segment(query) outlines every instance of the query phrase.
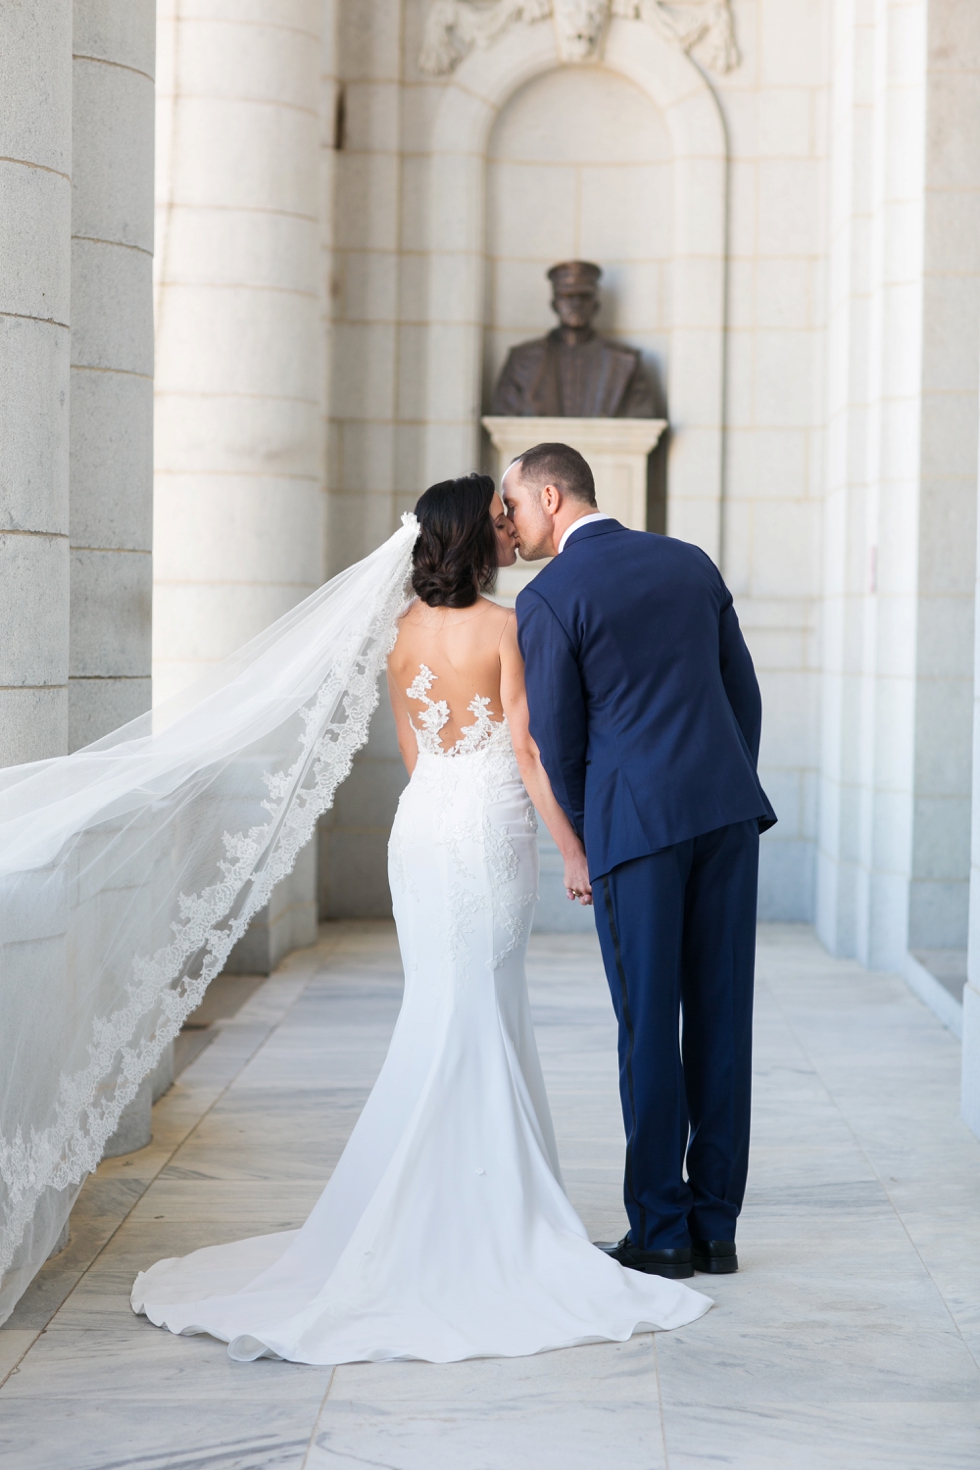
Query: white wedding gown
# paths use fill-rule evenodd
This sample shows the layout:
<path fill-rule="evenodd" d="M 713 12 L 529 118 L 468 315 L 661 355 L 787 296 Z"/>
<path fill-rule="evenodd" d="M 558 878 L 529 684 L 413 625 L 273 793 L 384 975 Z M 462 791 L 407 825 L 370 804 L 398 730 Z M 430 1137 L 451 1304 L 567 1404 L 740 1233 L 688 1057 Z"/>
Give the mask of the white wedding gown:
<path fill-rule="evenodd" d="M 424 665 L 409 694 L 424 705 L 418 763 L 400 802 L 390 841 L 389 875 L 405 978 L 404 1001 L 384 1065 L 335 1171 L 302 1229 L 197 1250 L 185 1258 L 162 1260 L 138 1276 L 132 1292 L 133 1309 L 175 1333 L 207 1333 L 228 1343 L 231 1357 L 248 1361 L 263 1355 L 312 1364 L 408 1358 L 445 1362 L 480 1356 L 518 1356 L 600 1340 L 626 1341 L 636 1330 L 674 1329 L 704 1314 L 712 1302 L 681 1283 L 626 1270 L 593 1246 L 563 1189 L 553 1130 L 531 1023 L 523 964 L 538 880 L 535 817 L 517 768 L 506 723 L 488 717 L 489 698 L 472 700 L 473 721 L 449 753 L 439 743 L 448 710 L 427 696 L 434 677 Z"/>

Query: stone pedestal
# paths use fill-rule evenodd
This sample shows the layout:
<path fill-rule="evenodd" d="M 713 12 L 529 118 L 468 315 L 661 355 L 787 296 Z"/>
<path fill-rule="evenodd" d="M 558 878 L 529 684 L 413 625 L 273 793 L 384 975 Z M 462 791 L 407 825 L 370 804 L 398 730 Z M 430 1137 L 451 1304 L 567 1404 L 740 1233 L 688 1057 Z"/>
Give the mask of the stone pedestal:
<path fill-rule="evenodd" d="M 485 416 L 482 420 L 497 453 L 497 483 L 510 462 L 519 454 L 541 442 L 565 442 L 579 451 L 588 461 L 595 477 L 598 508 L 632 529 L 645 530 L 647 521 L 647 459 L 667 426 L 666 420 L 650 419 Z M 537 572 L 544 563 L 520 563 L 501 572 L 497 589 L 503 600 L 511 600 Z"/>

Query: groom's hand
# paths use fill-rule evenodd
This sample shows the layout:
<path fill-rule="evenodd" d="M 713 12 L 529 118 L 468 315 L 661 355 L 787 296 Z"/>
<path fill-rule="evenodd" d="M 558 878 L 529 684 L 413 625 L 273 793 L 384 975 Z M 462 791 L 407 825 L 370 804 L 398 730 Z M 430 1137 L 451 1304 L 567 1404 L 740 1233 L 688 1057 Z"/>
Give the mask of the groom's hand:
<path fill-rule="evenodd" d="M 580 849 L 564 858 L 564 881 L 567 895 L 570 901 L 579 903 L 583 906 L 590 906 L 593 901 L 591 884 L 589 880 L 588 867 L 584 850 Z"/>

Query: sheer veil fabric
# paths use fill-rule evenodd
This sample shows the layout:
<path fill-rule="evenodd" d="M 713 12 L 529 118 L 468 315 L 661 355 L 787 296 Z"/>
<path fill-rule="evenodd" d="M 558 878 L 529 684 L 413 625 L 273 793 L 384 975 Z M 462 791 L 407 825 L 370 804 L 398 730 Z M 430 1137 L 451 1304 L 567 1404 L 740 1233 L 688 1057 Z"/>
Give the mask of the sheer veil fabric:
<path fill-rule="evenodd" d="M 184 693 L 71 756 L 0 770 L 0 1321 L 4 1321 L 58 1239 L 84 1176 L 95 1168 L 121 1115 L 278 881 L 289 872 L 365 740 L 378 697 L 378 682 L 405 600 L 418 522 L 411 514 L 383 547 L 332 580 Z"/>

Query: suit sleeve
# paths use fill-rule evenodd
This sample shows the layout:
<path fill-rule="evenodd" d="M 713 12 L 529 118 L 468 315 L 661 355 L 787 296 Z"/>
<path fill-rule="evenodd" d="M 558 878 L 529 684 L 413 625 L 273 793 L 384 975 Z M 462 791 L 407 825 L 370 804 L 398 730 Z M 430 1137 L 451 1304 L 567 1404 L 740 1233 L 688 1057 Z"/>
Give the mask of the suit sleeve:
<path fill-rule="evenodd" d="M 545 600 L 531 589 L 525 589 L 517 599 L 518 641 L 524 661 L 530 732 L 538 747 L 555 796 L 580 838 L 584 831 L 585 782 L 588 729 L 587 707 L 577 657 L 567 634 Z"/>
<path fill-rule="evenodd" d="M 719 644 L 721 673 L 727 696 L 754 762 L 757 766 L 761 737 L 762 711 L 761 695 L 751 656 L 744 640 L 733 604 L 732 595 L 719 577 L 721 585 L 722 601 L 719 623 Z"/>

